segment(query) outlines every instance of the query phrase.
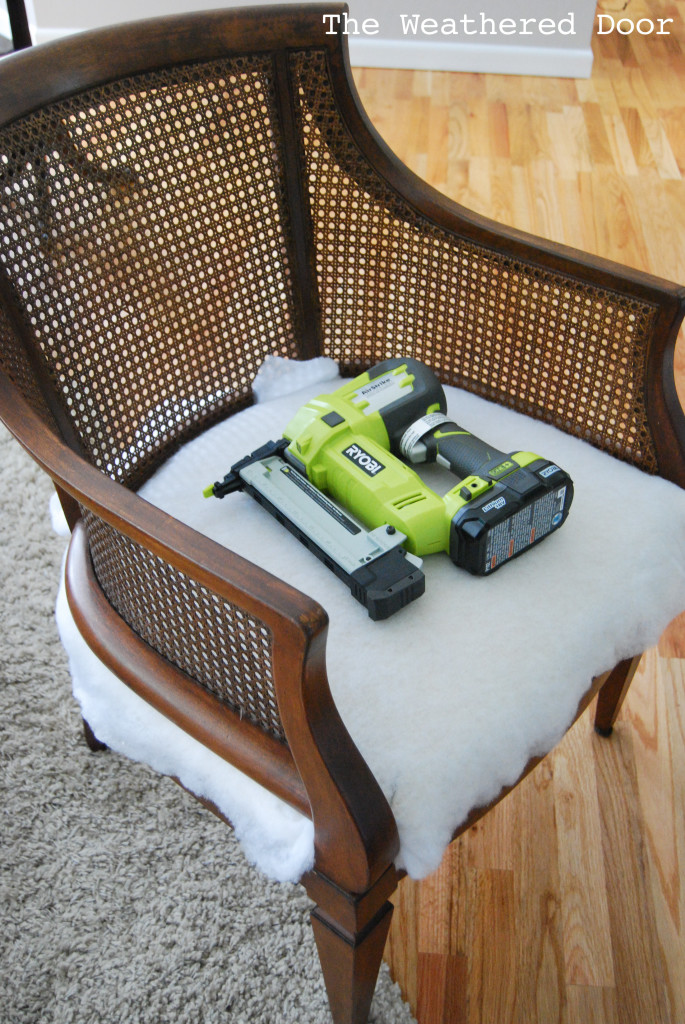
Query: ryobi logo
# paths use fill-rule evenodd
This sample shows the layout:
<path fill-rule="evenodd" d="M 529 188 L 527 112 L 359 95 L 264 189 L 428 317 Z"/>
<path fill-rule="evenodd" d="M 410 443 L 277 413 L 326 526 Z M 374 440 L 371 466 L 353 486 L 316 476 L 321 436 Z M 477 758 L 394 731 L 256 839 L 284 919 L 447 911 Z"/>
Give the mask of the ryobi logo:
<path fill-rule="evenodd" d="M 358 466 L 368 475 L 373 477 L 386 467 L 358 445 L 353 443 L 348 446 L 343 452 L 344 455 Z"/>

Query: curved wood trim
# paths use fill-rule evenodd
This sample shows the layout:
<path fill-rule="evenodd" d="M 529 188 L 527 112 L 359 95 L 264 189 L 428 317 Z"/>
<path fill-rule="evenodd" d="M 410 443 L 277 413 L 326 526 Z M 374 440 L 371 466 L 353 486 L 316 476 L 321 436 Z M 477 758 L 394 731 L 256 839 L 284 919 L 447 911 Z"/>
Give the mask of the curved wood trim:
<path fill-rule="evenodd" d="M 98 583 L 91 563 L 85 527 L 81 521 L 75 526 L 69 547 L 65 575 L 68 603 L 79 631 L 98 658 L 136 693 L 199 742 L 306 815 L 312 816 L 307 795 L 288 748 L 233 711 L 164 658 L 133 631 L 108 602 Z"/>
<path fill-rule="evenodd" d="M 674 367 L 675 359 L 675 350 L 681 324 L 685 315 L 685 290 L 672 322 L 664 324 L 663 343 L 658 353 L 650 354 L 650 364 L 653 368 L 651 378 L 652 388 L 647 387 L 646 408 L 656 450 L 660 475 L 685 489 L 685 415 L 676 388 Z"/>
<path fill-rule="evenodd" d="M 330 35 L 323 21 L 324 14 L 341 14 L 348 9 L 345 3 L 300 6 L 278 5 L 150 19 L 81 34 L 4 58 L 0 75 L 0 122 L 12 120 L 43 105 L 112 79 L 177 64 L 249 53 L 279 53 L 312 47 L 325 50 L 341 116 L 365 159 L 388 185 L 424 219 L 448 231 L 514 259 L 520 259 L 574 279 L 652 304 L 657 314 L 650 342 L 643 396 L 661 475 L 685 487 L 685 417 L 676 393 L 673 374 L 674 349 L 680 323 L 685 315 L 685 289 L 656 277 L 502 225 L 465 209 L 424 182 L 400 161 L 381 138 L 363 109 L 351 74 L 347 41 L 341 26 Z"/>
<path fill-rule="evenodd" d="M 564 276 L 569 280 L 608 290 L 654 306 L 656 315 L 649 342 L 644 390 L 645 406 L 661 475 L 685 488 L 685 416 L 676 392 L 673 365 L 676 340 L 685 312 L 685 287 L 644 272 L 501 224 L 465 208 L 442 194 L 411 171 L 390 149 L 371 122 L 363 107 L 352 76 L 346 35 L 338 31 L 338 48 L 328 54 L 329 69 L 339 112 L 358 148 L 375 172 L 423 219 L 455 235 L 513 259 L 520 259 Z"/>
<path fill-rule="evenodd" d="M 0 417 L 28 453 L 62 490 L 114 528 L 227 600 L 235 603 L 276 631 L 284 620 L 293 621 L 312 634 L 326 626 L 328 616 L 318 603 L 259 567 L 169 515 L 103 474 L 68 448 L 38 417 L 4 375 L 0 372 Z"/>
<path fill-rule="evenodd" d="M 325 650 L 328 616 L 318 603 L 277 578 L 148 503 L 78 457 L 38 417 L 4 375 L 0 373 L 0 417 L 21 444 L 59 488 L 117 530 L 217 594 L 260 619 L 272 630 L 274 647 L 273 676 L 281 718 L 295 766 L 303 782 L 315 827 L 316 869 L 350 892 L 364 892 L 390 866 L 398 849 L 397 827 L 386 799 L 339 716 L 328 685 L 325 666 Z M 108 650 L 121 645 L 126 649 L 107 656 L 119 675 L 130 684 L 139 671 L 146 680 L 143 695 L 153 703 L 164 700 L 163 690 L 153 687 L 151 651 L 115 614 L 118 621 L 108 641 Z M 93 641 L 99 653 L 106 654 L 97 637 L 105 610 L 90 594 L 88 607 L 76 577 L 72 576 L 71 599 L 89 642 Z M 169 705 L 163 713 L 185 714 L 183 701 L 187 699 L 187 687 L 178 683 L 180 708 Z M 154 664 L 168 673 L 169 665 L 159 654 Z M 205 719 L 200 727 L 214 734 Z M 83 577 L 87 568 L 82 565 L 77 576 Z"/>
<path fill-rule="evenodd" d="M 347 38 L 339 29 L 337 36 L 339 45 L 328 56 L 329 67 L 340 114 L 360 151 L 374 169 L 420 216 L 437 225 L 501 253 L 525 260 L 595 285 L 601 288 L 614 289 L 648 302 L 659 302 L 664 295 L 674 299 L 685 300 L 685 287 L 644 272 L 532 234 L 500 223 L 460 205 L 427 183 L 398 158 L 381 136 L 366 113 L 355 85 L 350 65 Z"/>
<path fill-rule="evenodd" d="M 333 49 L 337 44 L 336 35 L 326 35 L 323 14 L 340 14 L 347 8 L 343 3 L 299 5 L 271 5 L 183 14 L 147 19 L 84 32 L 3 58 L 0 95 L 0 123 L 11 121 L 49 103 L 53 103 L 91 87 L 144 72 L 180 64 L 315 46 Z"/>
<path fill-rule="evenodd" d="M 362 155 L 387 184 L 427 222 L 507 256 L 651 304 L 657 312 L 648 353 L 645 400 L 661 474 L 685 486 L 685 418 L 677 398 L 673 376 L 673 354 L 678 327 L 685 311 L 685 290 L 660 279 L 496 223 L 449 200 L 412 173 L 386 146 L 363 111 L 350 71 L 347 39 L 341 31 L 328 35 L 322 16 L 346 11 L 346 4 L 282 6 L 211 12 L 144 21 L 83 34 L 4 59 L 1 67 L 0 121 L 10 121 L 41 106 L 114 79 L 165 67 L 251 53 L 280 54 L 313 47 L 326 52 L 340 112 Z M 298 788 L 291 762 L 278 762 L 276 783 L 302 807 L 305 793 L 316 831 L 316 871 L 352 893 L 363 893 L 383 875 L 397 852 L 397 831 L 390 808 L 339 717 L 328 686 L 325 664 L 327 614 L 315 601 L 152 506 L 96 470 L 60 441 L 29 407 L 6 379 L 0 376 L 0 409 L 9 428 L 69 499 L 82 503 L 114 528 L 220 596 L 259 618 L 272 630 L 275 648 L 274 678 L 281 715 L 302 786 Z M 69 594 L 80 624 L 96 646 L 100 617 L 111 625 L 110 650 L 125 640 L 122 651 L 110 656 L 124 678 L 151 677 L 153 664 L 169 678 L 171 666 L 130 631 L 91 584 L 84 588 L 89 563 L 82 541 L 75 541 Z M 247 732 L 226 741 L 202 695 L 190 701 L 202 704 L 199 729 L 209 743 L 251 763 L 241 744 Z M 191 719 L 186 702 L 193 682 L 178 671 L 178 703 L 166 709 L 187 723 Z M 164 705 L 169 695 L 145 681 L 144 691 Z M 459 831 L 467 828 L 489 808 L 474 810 Z M 272 777 L 263 764 L 251 767 L 271 785 Z M 602 682 L 595 681 L 581 704 L 583 710 Z M 521 778 L 541 759 L 534 758 Z"/>
<path fill-rule="evenodd" d="M 274 678 L 283 724 L 310 799 L 315 830 L 315 870 L 351 893 L 364 893 L 392 865 L 399 849 L 399 839 L 395 820 L 388 803 L 373 774 L 359 754 L 343 723 L 328 687 L 325 662 L 326 630 L 310 638 L 307 650 L 299 654 L 293 647 L 274 665 Z M 280 700 L 281 692 L 291 694 L 294 699 Z"/>

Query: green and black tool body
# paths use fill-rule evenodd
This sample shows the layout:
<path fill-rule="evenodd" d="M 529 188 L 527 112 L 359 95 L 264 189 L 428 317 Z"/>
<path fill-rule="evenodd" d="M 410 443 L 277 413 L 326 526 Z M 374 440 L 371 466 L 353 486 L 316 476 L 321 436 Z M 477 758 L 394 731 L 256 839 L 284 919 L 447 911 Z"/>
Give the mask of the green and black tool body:
<path fill-rule="evenodd" d="M 456 565 L 475 575 L 488 575 L 559 528 L 567 517 L 574 493 L 569 475 L 552 461 L 530 452 L 496 450 L 448 417 L 443 387 L 429 368 L 410 357 L 386 360 L 329 394 L 321 395 L 304 404 L 285 428 L 283 440 L 267 444 L 233 466 L 231 472 L 204 493 L 219 496 L 244 488 L 342 578 L 374 619 L 386 618 L 424 592 L 425 582 L 420 560 L 427 555 L 445 551 Z M 449 470 L 459 481 L 441 497 L 420 478 L 411 465 L 433 462 Z"/>

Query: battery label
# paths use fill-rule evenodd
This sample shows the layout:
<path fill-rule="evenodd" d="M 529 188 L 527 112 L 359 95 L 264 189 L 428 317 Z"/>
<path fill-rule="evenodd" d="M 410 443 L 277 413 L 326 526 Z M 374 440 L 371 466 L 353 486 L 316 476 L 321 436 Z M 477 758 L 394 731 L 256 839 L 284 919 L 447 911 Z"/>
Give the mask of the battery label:
<path fill-rule="evenodd" d="M 566 486 L 547 493 L 509 518 L 495 526 L 488 533 L 486 546 L 484 572 L 488 573 L 548 534 L 562 522 L 566 498 Z"/>

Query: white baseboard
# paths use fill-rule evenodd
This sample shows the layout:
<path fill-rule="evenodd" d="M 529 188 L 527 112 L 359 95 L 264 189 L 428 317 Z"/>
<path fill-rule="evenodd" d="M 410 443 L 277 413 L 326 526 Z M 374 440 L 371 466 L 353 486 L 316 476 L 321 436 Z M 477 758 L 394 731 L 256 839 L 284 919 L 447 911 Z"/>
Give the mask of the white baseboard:
<path fill-rule="evenodd" d="M 508 45 L 490 43 L 430 42 L 349 37 L 350 59 L 353 66 L 408 69 L 577 78 L 589 78 L 592 70 L 593 56 L 591 48 L 573 48 Z"/>
<path fill-rule="evenodd" d="M 34 45 L 50 42 L 75 34 L 84 30 L 77 28 L 44 28 L 36 27 L 32 29 L 32 36 Z"/>
<path fill-rule="evenodd" d="M 349 36 L 350 59 L 353 66 L 424 70 L 473 72 L 498 74 L 577 78 L 587 78 L 591 75 L 593 59 L 592 48 L 573 48 L 508 45 L 490 43 L 424 42 L 413 40 L 392 40 Z M 39 43 L 51 41 L 81 31 L 76 29 L 37 28 L 34 34 L 34 42 Z"/>

